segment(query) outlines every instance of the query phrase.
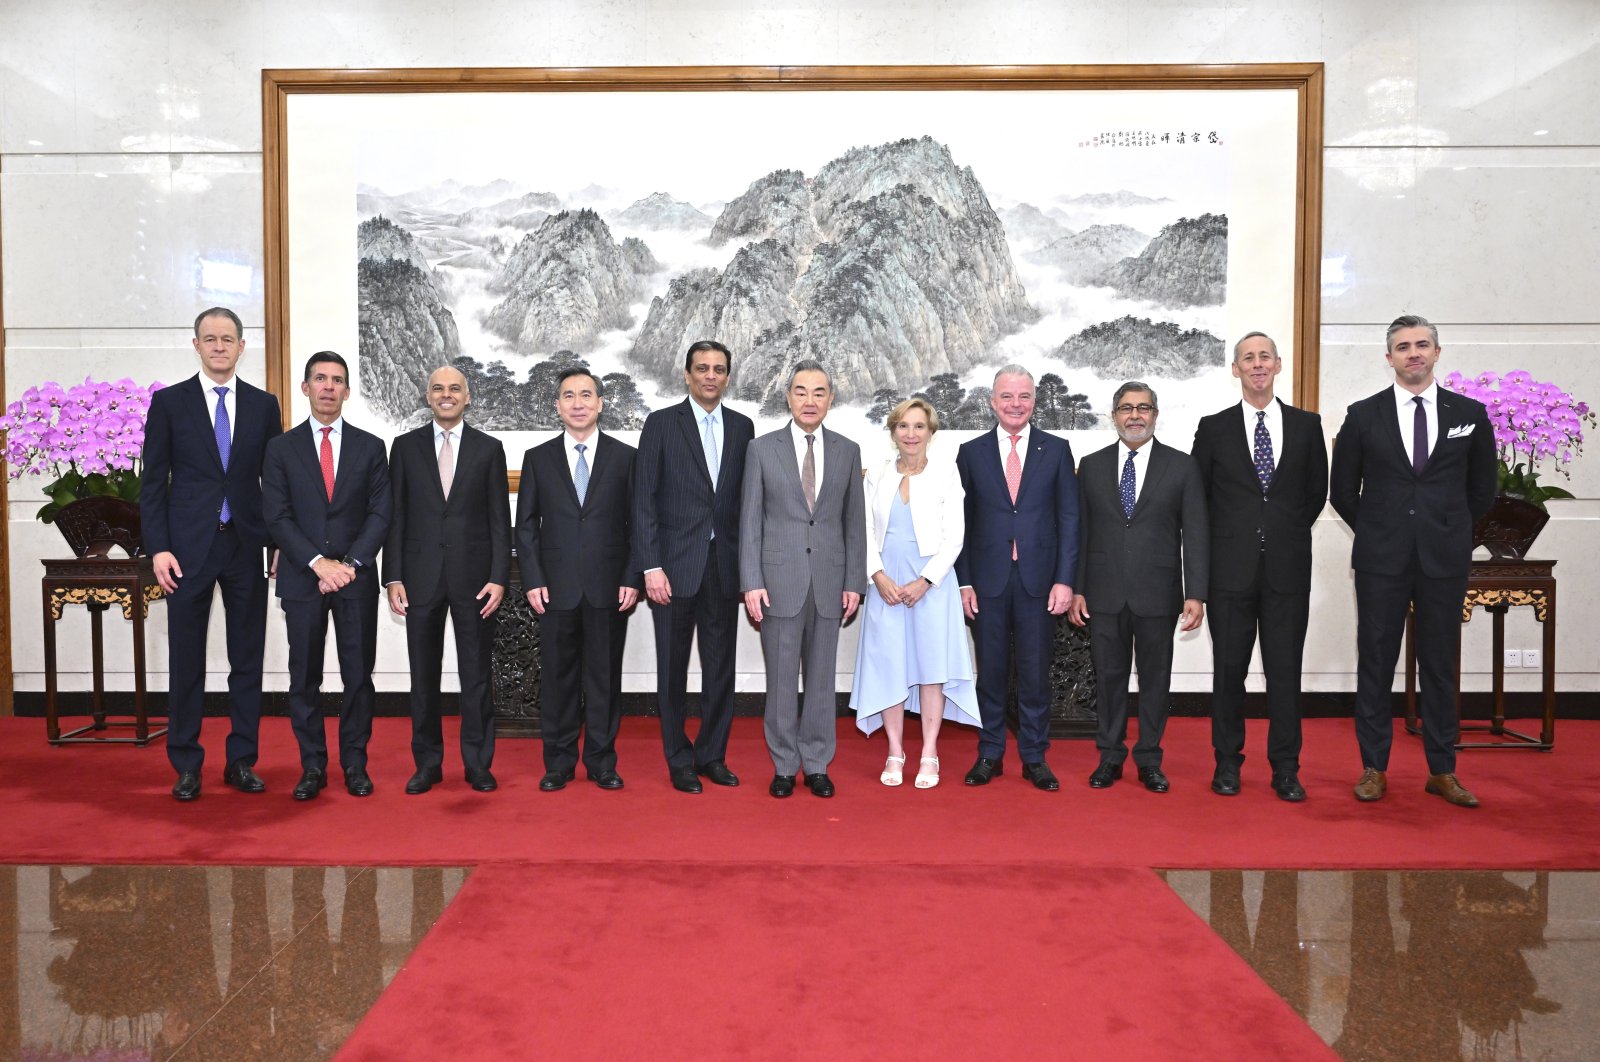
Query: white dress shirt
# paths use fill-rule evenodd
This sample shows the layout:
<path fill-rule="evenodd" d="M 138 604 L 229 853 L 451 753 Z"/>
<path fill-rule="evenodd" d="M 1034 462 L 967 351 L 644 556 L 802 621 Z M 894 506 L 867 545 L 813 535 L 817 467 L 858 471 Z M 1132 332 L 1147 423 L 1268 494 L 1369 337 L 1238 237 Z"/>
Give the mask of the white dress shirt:
<path fill-rule="evenodd" d="M 1247 451 L 1252 457 L 1253 464 L 1255 448 L 1255 433 L 1258 412 L 1265 412 L 1265 425 L 1269 435 L 1272 465 L 1276 469 L 1281 455 L 1283 423 L 1281 404 L 1275 397 L 1264 410 L 1258 410 L 1247 401 L 1241 400 L 1241 407 L 1244 414 Z"/>
<path fill-rule="evenodd" d="M 342 431 L 344 424 L 341 414 L 331 425 L 324 425 L 314 417 L 308 419 L 313 439 L 313 449 L 320 469 L 322 439 L 324 426 L 332 429 L 328 436 L 331 447 L 336 480 L 342 451 Z"/>
<path fill-rule="evenodd" d="M 230 443 L 234 436 L 237 420 L 237 406 L 236 397 L 237 391 L 236 376 L 231 376 L 224 382 L 218 383 L 203 373 L 198 373 L 197 378 L 205 394 L 209 416 L 214 430 L 217 418 L 217 406 L 219 398 L 214 388 L 221 387 L 229 388 L 223 399 L 226 403 Z"/>
<path fill-rule="evenodd" d="M 454 427 L 450 429 L 453 454 L 456 460 L 456 466 L 459 467 L 460 453 L 464 422 L 458 422 Z M 441 451 L 446 430 L 435 420 L 433 426 L 433 440 L 436 462 Z"/>
<path fill-rule="evenodd" d="M 1421 397 L 1427 424 L 1428 451 L 1430 455 L 1436 447 L 1439 426 L 1438 405 L 1438 387 L 1436 379 L 1420 395 L 1416 395 L 1396 383 L 1393 387 L 1396 404 L 1396 413 L 1401 437 L 1408 460 L 1415 462 L 1413 451 L 1414 447 L 1415 398 Z"/>
<path fill-rule="evenodd" d="M 815 487 L 818 497 L 820 497 L 824 480 L 824 442 L 821 424 L 810 434 L 814 436 L 813 458 L 815 473 Z M 806 434 L 795 421 L 791 420 L 791 432 L 796 451 L 797 469 L 803 475 L 804 466 L 807 449 Z"/>
<path fill-rule="evenodd" d="M 562 434 L 564 451 L 570 479 L 576 485 L 576 473 L 579 455 L 576 446 L 581 443 L 586 447 L 584 453 L 591 477 L 594 469 L 596 444 L 600 434 L 598 430 L 594 431 L 585 439 L 578 439 L 565 429 Z"/>
<path fill-rule="evenodd" d="M 1028 447 L 1031 435 L 1031 421 L 1022 427 L 1020 431 L 1016 449 L 1019 462 L 1019 469 L 1025 469 Z M 997 427 L 996 432 L 1002 470 L 1004 470 L 1011 452 L 1011 435 L 1002 427 Z"/>

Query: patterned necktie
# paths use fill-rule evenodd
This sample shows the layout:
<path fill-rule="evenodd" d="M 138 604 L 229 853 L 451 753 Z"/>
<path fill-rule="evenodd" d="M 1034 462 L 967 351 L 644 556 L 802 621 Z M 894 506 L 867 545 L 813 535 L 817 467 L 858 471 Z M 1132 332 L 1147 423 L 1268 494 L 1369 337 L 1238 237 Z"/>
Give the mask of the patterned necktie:
<path fill-rule="evenodd" d="M 1128 456 L 1123 467 L 1120 479 L 1120 496 L 1125 518 L 1130 519 L 1134 510 L 1136 498 L 1136 483 L 1134 462 L 1137 451 L 1129 449 Z"/>
<path fill-rule="evenodd" d="M 1414 473 L 1418 475 L 1422 474 L 1429 459 L 1427 421 L 1423 398 L 1417 395 L 1413 400 L 1415 407 L 1413 434 L 1412 460 Z"/>
<path fill-rule="evenodd" d="M 1265 423 L 1265 411 L 1257 411 L 1257 423 L 1254 429 L 1253 442 L 1253 454 L 1255 470 L 1264 495 L 1269 488 L 1274 472 L 1273 458 L 1270 435 Z"/>
<path fill-rule="evenodd" d="M 801 477 L 803 490 L 808 509 L 814 512 L 816 501 L 816 479 L 814 453 L 814 435 L 808 433 L 805 437 L 807 444 L 807 449 L 803 464 Z"/>
<path fill-rule="evenodd" d="M 228 470 L 231 451 L 231 439 L 230 420 L 226 405 L 226 396 L 229 388 L 222 386 L 212 388 L 218 396 L 214 426 L 214 433 L 221 463 L 224 473 Z M 220 521 L 225 524 L 231 521 L 231 509 L 225 494 L 220 511 Z"/>
<path fill-rule="evenodd" d="M 578 458 L 574 474 L 574 483 L 578 501 L 581 506 L 585 502 L 590 476 L 590 470 L 585 456 L 586 444 L 579 443 L 574 446 L 578 454 Z"/>
<path fill-rule="evenodd" d="M 713 429 L 714 416 L 708 413 L 704 418 L 703 446 L 708 470 L 713 487 L 717 484 L 720 467 L 716 441 Z"/>
<path fill-rule="evenodd" d="M 453 477 L 455 465 L 455 457 L 451 442 L 452 431 L 444 431 L 438 458 L 438 466 L 440 481 L 444 497 L 448 499 L 453 482 Z"/>
<path fill-rule="evenodd" d="M 1015 504 L 1020 488 L 1021 466 L 1020 456 L 1017 448 L 1020 439 L 1019 435 L 1008 435 L 1011 442 L 1011 448 L 1006 460 L 1005 473 L 1007 485 L 1011 501 Z M 1018 560 L 1018 548 L 1015 540 L 1013 540 L 1013 561 Z"/>
<path fill-rule="evenodd" d="M 320 463 L 328 500 L 332 502 L 335 484 L 333 453 L 331 445 L 331 426 L 325 426 L 320 429 L 323 435 L 320 446 Z"/>

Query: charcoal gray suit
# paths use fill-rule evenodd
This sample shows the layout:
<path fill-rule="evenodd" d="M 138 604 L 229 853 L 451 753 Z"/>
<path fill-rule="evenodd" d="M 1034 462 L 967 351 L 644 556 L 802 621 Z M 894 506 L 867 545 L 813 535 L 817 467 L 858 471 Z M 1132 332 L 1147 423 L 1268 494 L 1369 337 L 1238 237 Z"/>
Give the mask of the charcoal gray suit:
<path fill-rule="evenodd" d="M 815 510 L 807 508 L 790 424 L 751 441 L 745 460 L 740 527 L 740 578 L 742 591 L 765 589 L 769 600 L 760 629 L 766 665 L 765 733 L 777 775 L 825 773 L 836 749 L 836 654 L 844 591 L 866 592 L 865 511 L 861 457 L 856 442 L 819 426 L 823 455 L 822 482 L 817 485 Z M 805 690 L 803 705 L 799 705 L 797 685 L 803 673 Z"/>

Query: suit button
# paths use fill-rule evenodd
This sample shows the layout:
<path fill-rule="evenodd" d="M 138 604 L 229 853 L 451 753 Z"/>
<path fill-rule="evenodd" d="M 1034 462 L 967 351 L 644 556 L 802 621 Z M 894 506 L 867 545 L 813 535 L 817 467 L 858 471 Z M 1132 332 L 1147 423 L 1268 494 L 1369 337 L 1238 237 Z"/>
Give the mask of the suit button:
<path fill-rule="evenodd" d="M 809 527 L 810 526 L 815 526 L 815 522 L 816 521 L 812 520 L 808 522 Z"/>
<path fill-rule="evenodd" d="M 1415 511 L 1413 508 L 1412 510 L 1408 510 L 1408 514 L 1413 516 L 1415 515 Z"/>
<path fill-rule="evenodd" d="M 809 546 L 806 550 L 807 555 L 808 554 L 812 553 L 812 550 Z"/>

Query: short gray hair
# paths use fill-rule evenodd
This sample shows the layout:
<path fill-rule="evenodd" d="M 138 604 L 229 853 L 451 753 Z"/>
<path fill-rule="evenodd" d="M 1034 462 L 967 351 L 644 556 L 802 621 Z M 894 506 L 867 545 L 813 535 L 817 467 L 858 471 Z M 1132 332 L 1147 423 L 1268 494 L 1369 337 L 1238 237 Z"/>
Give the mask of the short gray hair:
<path fill-rule="evenodd" d="M 794 386 L 796 377 L 802 372 L 813 371 L 822 373 L 827 381 L 829 391 L 832 390 L 831 374 L 820 362 L 814 359 L 805 359 L 796 363 L 792 370 L 788 385 L 788 390 L 792 390 Z"/>
<path fill-rule="evenodd" d="M 1276 343 L 1272 337 L 1261 331 L 1251 331 L 1242 336 L 1235 344 L 1233 350 L 1233 360 L 1237 363 L 1240 348 L 1244 342 L 1252 338 L 1264 338 L 1270 344 L 1275 357 L 1280 357 Z"/>
<path fill-rule="evenodd" d="M 1122 384 L 1115 392 L 1111 406 L 1113 410 L 1121 403 L 1126 394 L 1139 391 L 1146 392 L 1150 394 L 1150 404 L 1154 406 L 1159 410 L 1159 403 L 1154 389 L 1149 385 L 1140 381 L 1129 381 Z"/>
<path fill-rule="evenodd" d="M 1009 363 L 997 370 L 991 383 L 996 384 L 1002 376 L 1017 375 L 1026 377 L 1032 384 L 1036 384 L 1033 375 L 1026 367 L 1016 363 Z"/>
<path fill-rule="evenodd" d="M 1396 318 L 1388 327 L 1386 334 L 1386 350 L 1392 350 L 1392 337 L 1399 331 L 1413 328 L 1424 327 L 1428 329 L 1434 347 L 1438 347 L 1438 332 L 1436 326 L 1426 319 L 1418 315 L 1407 314 Z"/>

